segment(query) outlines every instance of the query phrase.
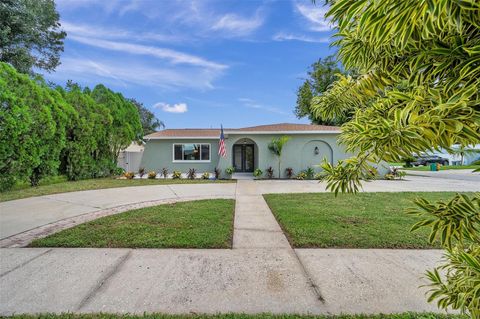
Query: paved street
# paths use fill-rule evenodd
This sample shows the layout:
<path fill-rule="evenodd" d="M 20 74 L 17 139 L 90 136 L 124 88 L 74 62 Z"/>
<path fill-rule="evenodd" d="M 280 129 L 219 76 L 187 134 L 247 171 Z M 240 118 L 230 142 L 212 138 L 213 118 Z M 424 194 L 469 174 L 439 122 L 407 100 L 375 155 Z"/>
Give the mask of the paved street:
<path fill-rule="evenodd" d="M 233 249 L 214 250 L 188 249 L 82 249 L 0 248 L 0 315 L 19 313 L 72 312 L 107 312 L 130 313 L 158 312 L 173 313 L 216 313 L 220 312 L 337 314 L 344 313 L 385 313 L 411 311 L 438 311 L 435 305 L 425 302 L 422 274 L 440 260 L 442 252 L 438 250 L 325 249 L 292 249 L 261 195 L 265 193 L 304 192 L 325 192 L 324 184 L 313 181 L 255 181 L 241 180 L 236 184 L 166 185 L 86 191 L 45 196 L 0 203 L 0 214 L 2 243 L 6 245 L 14 238 L 18 239 L 17 245 L 28 237 L 55 231 L 91 219 L 135 208 L 169 202 L 205 198 L 236 198 Z M 375 181 L 364 184 L 364 191 L 480 191 L 480 181 L 409 176 L 406 181 Z"/>

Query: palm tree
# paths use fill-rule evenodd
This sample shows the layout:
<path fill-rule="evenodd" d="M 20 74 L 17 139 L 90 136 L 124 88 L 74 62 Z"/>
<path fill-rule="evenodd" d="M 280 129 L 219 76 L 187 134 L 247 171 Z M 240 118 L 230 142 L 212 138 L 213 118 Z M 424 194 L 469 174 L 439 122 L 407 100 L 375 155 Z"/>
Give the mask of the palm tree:
<path fill-rule="evenodd" d="M 286 143 L 290 140 L 290 136 L 282 136 L 278 138 L 273 138 L 271 142 L 268 144 L 268 148 L 272 153 L 278 157 L 278 170 L 279 178 L 281 178 L 281 157 L 283 148 Z"/>
<path fill-rule="evenodd" d="M 461 158 L 461 164 L 459 165 L 464 165 L 464 159 L 466 155 L 472 155 L 480 153 L 480 150 L 472 148 L 468 146 L 465 146 L 461 145 L 455 148 L 452 148 L 452 154 L 459 155 Z"/>

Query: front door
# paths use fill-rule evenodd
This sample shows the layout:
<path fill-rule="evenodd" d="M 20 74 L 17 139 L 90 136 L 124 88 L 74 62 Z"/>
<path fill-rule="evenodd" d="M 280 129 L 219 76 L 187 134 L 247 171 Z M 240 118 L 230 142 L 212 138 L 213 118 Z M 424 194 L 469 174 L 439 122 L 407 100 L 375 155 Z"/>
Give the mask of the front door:
<path fill-rule="evenodd" d="M 233 145 L 233 164 L 236 172 L 254 172 L 254 145 L 250 144 L 244 144 L 242 145 Z"/>

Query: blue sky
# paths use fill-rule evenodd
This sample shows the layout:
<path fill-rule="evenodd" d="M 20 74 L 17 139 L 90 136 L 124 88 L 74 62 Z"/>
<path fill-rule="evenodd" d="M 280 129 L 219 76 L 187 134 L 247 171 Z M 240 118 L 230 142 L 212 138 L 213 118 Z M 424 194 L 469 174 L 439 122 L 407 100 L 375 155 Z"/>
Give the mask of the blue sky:
<path fill-rule="evenodd" d="M 68 32 L 60 67 L 53 73 L 46 75 L 47 79 L 63 85 L 69 78 L 83 85 L 92 87 L 98 83 L 102 83 L 113 89 L 142 102 L 150 109 L 170 128 L 195 127 L 238 127 L 281 122 L 307 123 L 307 119 L 297 120 L 293 114 L 296 98 L 296 90 L 305 77 L 308 67 L 319 58 L 333 53 L 335 49 L 330 47 L 331 25 L 323 18 L 325 10 L 320 1 L 315 7 L 310 0 L 259 1 L 161 0 L 57 0 L 57 8 L 60 13 L 62 26 Z"/>

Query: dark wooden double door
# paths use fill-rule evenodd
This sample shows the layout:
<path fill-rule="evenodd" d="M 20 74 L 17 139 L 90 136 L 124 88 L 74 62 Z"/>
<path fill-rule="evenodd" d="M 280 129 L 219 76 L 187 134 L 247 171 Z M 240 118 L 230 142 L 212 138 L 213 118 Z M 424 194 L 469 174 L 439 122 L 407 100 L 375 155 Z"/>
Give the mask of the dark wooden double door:
<path fill-rule="evenodd" d="M 254 144 L 243 144 L 241 145 L 233 145 L 233 164 L 236 172 L 254 172 Z"/>

